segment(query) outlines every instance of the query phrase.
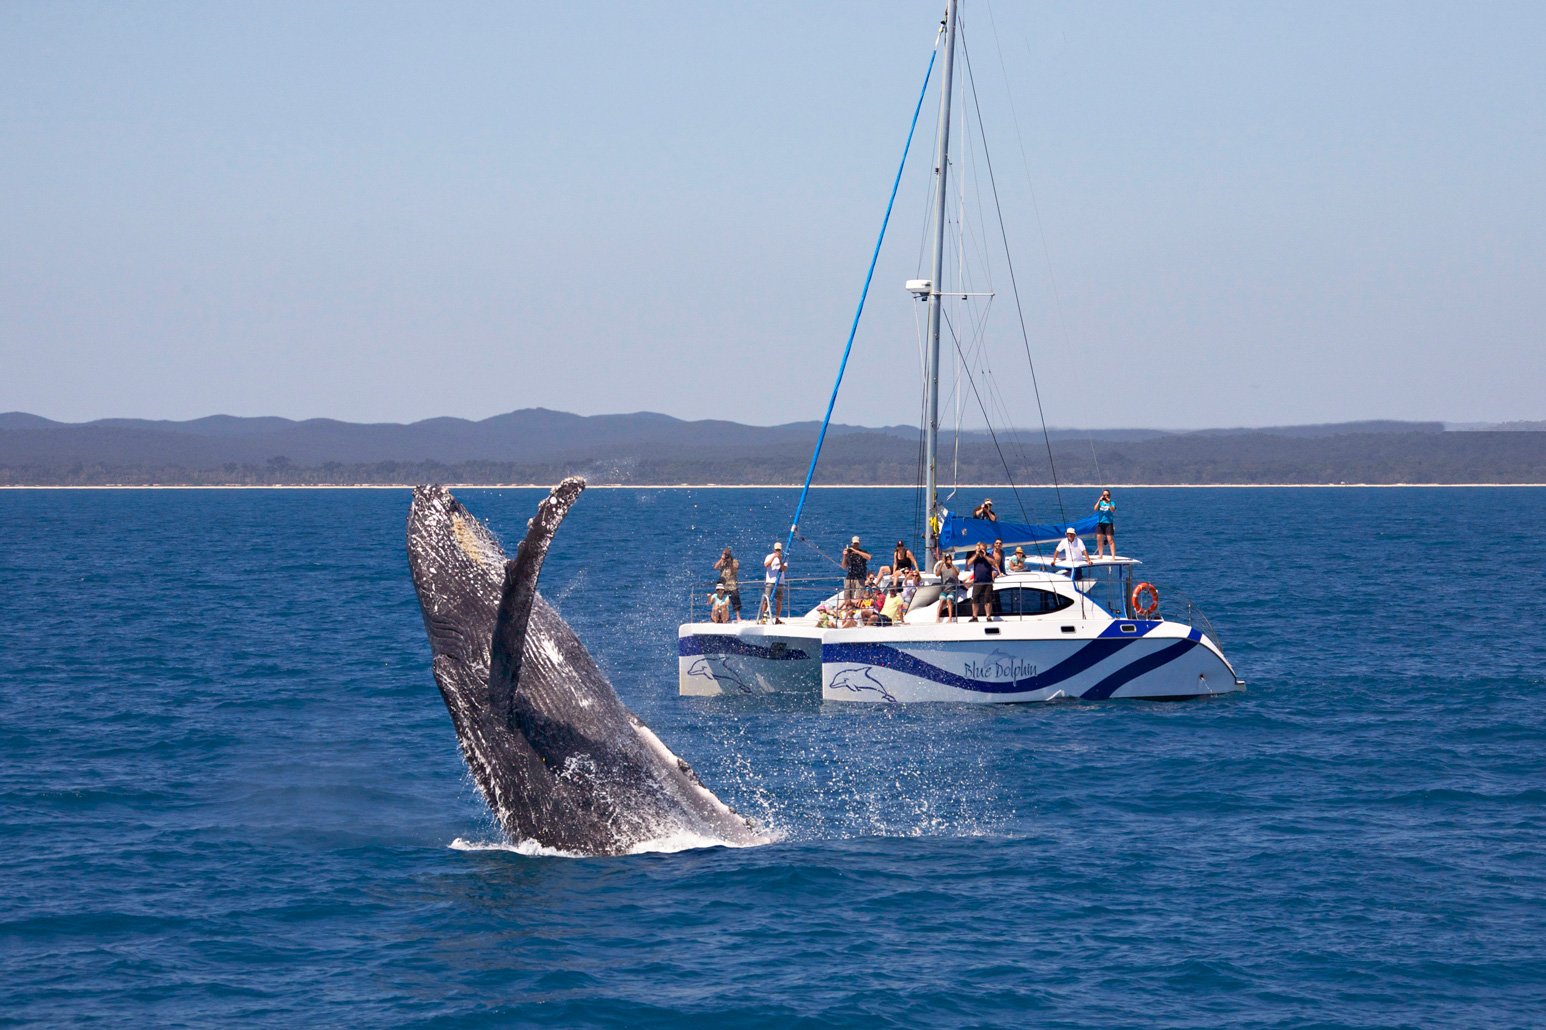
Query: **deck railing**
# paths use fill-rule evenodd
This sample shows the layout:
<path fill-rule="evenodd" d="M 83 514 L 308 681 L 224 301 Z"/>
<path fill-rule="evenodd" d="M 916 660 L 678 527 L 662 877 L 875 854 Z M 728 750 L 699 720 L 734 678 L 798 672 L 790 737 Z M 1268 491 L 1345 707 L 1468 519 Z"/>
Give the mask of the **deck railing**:
<path fill-rule="evenodd" d="M 1176 591 L 1167 590 L 1161 602 L 1160 615 L 1167 620 L 1179 622 L 1199 630 L 1211 640 L 1222 651 L 1223 644 L 1212 623 L 1199 606 L 1188 597 Z"/>
<path fill-rule="evenodd" d="M 813 577 L 785 577 L 782 610 L 776 617 L 786 619 L 792 616 L 802 616 L 817 606 L 841 594 L 845 582 L 840 576 L 825 575 Z M 754 580 L 740 579 L 741 619 L 748 621 L 759 621 L 765 602 L 771 605 L 765 582 L 761 578 Z M 689 588 L 688 606 L 689 622 L 710 622 L 710 600 L 719 581 L 711 580 L 696 584 Z M 732 607 L 730 618 L 734 619 L 736 613 Z M 768 615 L 766 620 L 771 621 L 774 616 Z"/>

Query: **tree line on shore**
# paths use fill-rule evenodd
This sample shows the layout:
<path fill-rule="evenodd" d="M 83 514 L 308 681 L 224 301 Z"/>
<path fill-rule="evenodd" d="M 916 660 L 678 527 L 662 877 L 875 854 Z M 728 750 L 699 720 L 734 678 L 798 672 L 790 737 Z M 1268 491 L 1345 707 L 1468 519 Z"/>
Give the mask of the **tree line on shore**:
<path fill-rule="evenodd" d="M 1040 484 L 1055 482 L 1120 483 L 1541 483 L 1546 482 L 1546 432 L 1365 432 L 1304 437 L 1250 432 L 1178 434 L 1143 440 L 1064 440 L 1048 446 L 1022 440 L 962 443 L 954 466 L 940 469 L 942 482 Z M 592 483 L 631 485 L 799 483 L 809 463 L 809 448 L 789 441 L 717 448 L 711 443 L 664 447 L 599 445 L 588 453 L 522 456 L 518 451 L 507 460 L 460 460 L 294 461 L 280 453 L 261 461 L 116 460 L 108 454 L 89 460 L 11 454 L 0 435 L 0 486 L 179 486 L 366 485 L 430 482 L 469 484 L 550 483 L 570 474 L 584 474 Z M 853 433 L 828 440 L 816 482 L 856 485 L 917 482 L 922 476 L 918 443 L 890 433 Z"/>

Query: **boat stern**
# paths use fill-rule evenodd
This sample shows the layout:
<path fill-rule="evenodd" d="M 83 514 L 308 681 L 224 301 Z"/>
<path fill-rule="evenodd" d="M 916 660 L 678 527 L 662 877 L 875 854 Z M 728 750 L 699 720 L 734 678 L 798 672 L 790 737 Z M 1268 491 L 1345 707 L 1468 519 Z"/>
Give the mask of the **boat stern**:
<path fill-rule="evenodd" d="M 728 624 L 691 623 L 680 626 L 678 642 L 679 694 L 685 696 L 715 696 L 725 694 L 760 694 L 801 691 L 815 698 L 821 691 L 821 630 L 789 624 L 771 625 L 745 622 Z"/>

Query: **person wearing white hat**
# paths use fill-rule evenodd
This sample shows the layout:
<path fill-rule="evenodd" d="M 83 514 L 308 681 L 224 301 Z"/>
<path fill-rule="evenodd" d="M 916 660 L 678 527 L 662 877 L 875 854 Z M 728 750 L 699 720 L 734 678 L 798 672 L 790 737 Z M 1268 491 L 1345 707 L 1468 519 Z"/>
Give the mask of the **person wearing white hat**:
<path fill-rule="evenodd" d="M 711 622 L 716 623 L 728 623 L 730 619 L 730 611 L 731 603 L 729 595 L 724 584 L 720 583 L 716 585 L 714 593 L 709 598 L 711 609 Z"/>
<path fill-rule="evenodd" d="M 783 543 L 775 541 L 773 549 L 764 559 L 765 575 L 765 584 L 760 615 L 765 622 L 769 617 L 776 624 L 783 624 L 781 616 L 783 609 L 785 575 L 788 563 L 783 553 Z"/>
<path fill-rule="evenodd" d="M 862 594 L 868 573 L 866 564 L 873 556 L 861 548 L 859 535 L 855 535 L 842 554 L 842 561 L 845 571 L 845 583 L 844 594 L 845 600 L 854 601 Z"/>
<path fill-rule="evenodd" d="M 1053 557 L 1055 562 L 1071 564 L 1087 564 L 1091 562 L 1086 548 L 1074 527 L 1070 526 L 1066 529 L 1065 538 L 1056 545 Z"/>

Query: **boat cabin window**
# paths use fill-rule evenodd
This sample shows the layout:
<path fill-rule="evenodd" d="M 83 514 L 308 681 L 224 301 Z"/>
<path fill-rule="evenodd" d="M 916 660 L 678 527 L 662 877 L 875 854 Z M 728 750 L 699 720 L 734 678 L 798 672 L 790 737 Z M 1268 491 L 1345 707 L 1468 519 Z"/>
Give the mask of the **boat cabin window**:
<path fill-rule="evenodd" d="M 995 613 L 1004 616 L 1038 616 L 1063 610 L 1074 603 L 1072 599 L 1050 591 L 1029 587 L 1013 587 L 995 591 L 994 596 Z"/>

